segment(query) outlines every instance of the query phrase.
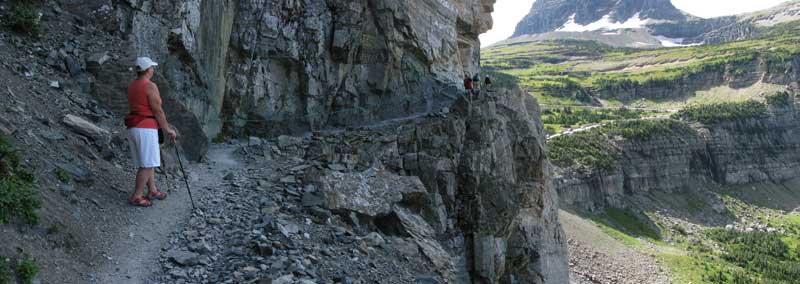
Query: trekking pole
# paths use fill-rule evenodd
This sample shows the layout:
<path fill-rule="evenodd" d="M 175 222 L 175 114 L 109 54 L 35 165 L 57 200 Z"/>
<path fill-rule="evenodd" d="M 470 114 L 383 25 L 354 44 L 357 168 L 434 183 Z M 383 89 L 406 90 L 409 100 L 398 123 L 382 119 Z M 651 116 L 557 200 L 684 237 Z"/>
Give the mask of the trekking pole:
<path fill-rule="evenodd" d="M 177 158 L 179 162 L 180 168 L 182 172 L 185 182 L 186 187 L 189 195 L 193 210 L 196 210 L 196 207 L 192 197 L 192 195 L 188 181 L 188 177 L 184 169 L 179 151 L 177 145 L 177 143 L 175 143 L 174 147 Z"/>

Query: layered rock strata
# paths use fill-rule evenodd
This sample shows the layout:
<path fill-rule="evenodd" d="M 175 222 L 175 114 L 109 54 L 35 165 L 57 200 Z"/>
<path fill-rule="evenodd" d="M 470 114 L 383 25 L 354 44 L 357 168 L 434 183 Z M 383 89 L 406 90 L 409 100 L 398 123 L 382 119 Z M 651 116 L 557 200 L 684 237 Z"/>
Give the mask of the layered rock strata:
<path fill-rule="evenodd" d="M 661 136 L 643 140 L 625 139 L 613 142 L 617 151 L 615 164 L 610 170 L 596 171 L 590 173 L 580 172 L 570 169 L 558 169 L 554 182 L 563 205 L 588 211 L 599 211 L 607 206 L 626 208 L 626 198 L 633 195 L 655 191 L 674 192 L 696 188 L 705 184 L 734 185 L 769 182 L 778 183 L 797 177 L 800 173 L 800 126 L 797 119 L 799 115 L 797 105 L 793 103 L 786 106 L 770 106 L 769 117 L 726 121 L 713 124 L 693 124 L 691 132 Z"/>

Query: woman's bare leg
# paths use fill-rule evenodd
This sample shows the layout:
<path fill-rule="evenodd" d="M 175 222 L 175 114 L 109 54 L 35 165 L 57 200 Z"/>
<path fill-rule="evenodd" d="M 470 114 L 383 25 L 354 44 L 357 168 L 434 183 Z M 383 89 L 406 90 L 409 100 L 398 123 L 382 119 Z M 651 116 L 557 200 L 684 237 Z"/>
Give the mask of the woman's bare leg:
<path fill-rule="evenodd" d="M 135 185 L 135 190 L 133 194 L 132 198 L 135 198 L 144 196 L 144 189 L 145 185 L 149 184 L 149 181 L 154 172 L 154 168 L 139 168 L 136 176 Z"/>
<path fill-rule="evenodd" d="M 147 185 L 149 189 L 149 193 L 151 194 L 157 192 L 159 192 L 158 188 L 156 187 L 155 180 L 155 168 L 151 169 L 151 170 L 149 178 L 147 182 Z"/>

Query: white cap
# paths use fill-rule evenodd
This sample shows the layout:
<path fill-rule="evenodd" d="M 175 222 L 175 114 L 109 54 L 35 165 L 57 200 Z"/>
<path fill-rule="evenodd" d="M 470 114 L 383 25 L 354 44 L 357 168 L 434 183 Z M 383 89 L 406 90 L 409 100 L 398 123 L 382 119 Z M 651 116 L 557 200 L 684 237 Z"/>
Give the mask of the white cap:
<path fill-rule="evenodd" d="M 136 67 L 139 69 L 136 71 L 144 71 L 151 67 L 159 65 L 156 63 L 148 57 L 138 57 L 136 60 Z"/>

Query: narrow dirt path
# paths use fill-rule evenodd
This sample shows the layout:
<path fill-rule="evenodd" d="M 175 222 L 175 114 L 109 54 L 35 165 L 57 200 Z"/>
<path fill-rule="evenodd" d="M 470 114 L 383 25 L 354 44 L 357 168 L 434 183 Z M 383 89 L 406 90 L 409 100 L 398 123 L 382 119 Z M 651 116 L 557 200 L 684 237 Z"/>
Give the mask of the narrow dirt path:
<path fill-rule="evenodd" d="M 171 233 L 181 230 L 180 226 L 190 215 L 192 210 L 191 203 L 184 184 L 182 176 L 178 175 L 169 182 L 171 189 L 169 197 L 163 201 L 155 201 L 153 206 L 149 208 L 138 208 L 130 207 L 130 215 L 126 224 L 126 228 L 121 228 L 106 257 L 109 261 L 104 266 L 100 267 L 94 278 L 92 283 L 150 283 L 148 278 L 160 270 L 159 258 L 162 248 L 166 246 Z M 213 184 L 222 179 L 222 175 L 228 170 L 237 167 L 240 163 L 231 157 L 235 147 L 214 145 L 209 150 L 209 163 L 185 165 L 195 201 L 202 198 L 209 192 L 204 185 Z"/>
<path fill-rule="evenodd" d="M 560 133 L 548 136 L 547 140 L 561 136 L 568 135 L 590 130 L 598 127 L 602 127 L 615 122 L 635 121 L 638 120 L 656 120 L 669 119 L 671 114 L 662 114 L 660 115 L 644 117 L 636 119 L 631 119 L 613 120 L 605 122 L 584 125 L 573 129 L 563 131 Z"/>

